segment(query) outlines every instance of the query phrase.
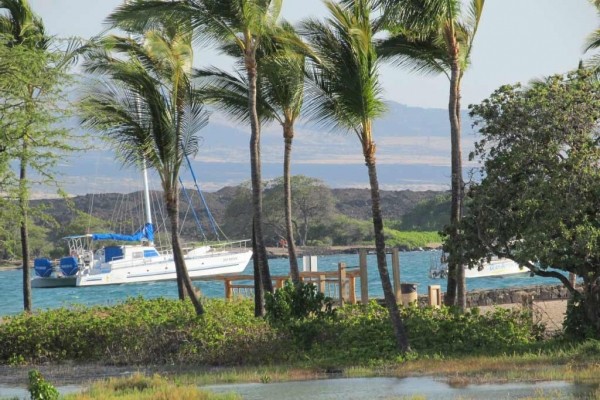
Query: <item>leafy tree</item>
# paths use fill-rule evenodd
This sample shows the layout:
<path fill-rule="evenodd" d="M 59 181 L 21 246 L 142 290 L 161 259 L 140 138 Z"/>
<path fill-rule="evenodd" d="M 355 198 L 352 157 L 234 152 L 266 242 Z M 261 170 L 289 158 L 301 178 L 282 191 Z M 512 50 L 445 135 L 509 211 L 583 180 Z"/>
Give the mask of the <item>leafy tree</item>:
<path fill-rule="evenodd" d="M 287 221 L 287 211 L 282 218 L 281 213 L 278 218 L 279 224 L 285 219 L 284 231 L 288 230 L 288 223 L 293 225 L 298 232 L 298 237 L 302 246 L 306 246 L 311 225 L 320 220 L 325 220 L 329 218 L 333 212 L 334 200 L 330 190 L 321 180 L 301 175 L 291 176 L 290 184 L 286 184 L 286 177 L 278 178 L 270 182 L 265 197 L 265 203 L 270 210 L 277 209 L 276 204 L 285 204 L 285 208 L 288 207 L 287 203 L 281 199 L 288 196 L 288 189 L 286 186 L 290 187 L 291 204 L 289 206 L 292 212 L 291 221 Z"/>
<path fill-rule="evenodd" d="M 449 104 L 449 114 L 451 137 L 451 162 L 452 176 L 451 183 L 452 197 L 450 218 L 449 235 L 455 239 L 460 233 L 457 228 L 463 212 L 463 185 L 461 138 L 460 101 L 461 96 L 460 89 L 463 76 L 470 63 L 470 56 L 482 13 L 485 0 L 471 0 L 467 15 L 463 17 L 461 10 L 463 1 L 459 0 L 432 0 L 417 2 L 410 0 L 382 0 L 385 24 L 391 32 L 391 37 L 381 42 L 379 48 L 382 57 L 390 59 L 399 65 L 421 73 L 444 73 L 450 81 Z M 457 305 L 463 310 L 466 306 L 466 286 L 463 266 L 457 264 L 458 258 L 450 254 L 448 281 L 446 296 L 446 305 Z"/>
<path fill-rule="evenodd" d="M 317 179 L 299 175 L 291 177 L 292 195 L 292 224 L 297 231 L 302 245 L 306 245 L 311 227 L 319 221 L 328 220 L 332 216 L 334 200 L 329 189 L 321 181 Z M 272 241 L 277 243 L 279 238 L 286 238 L 285 205 L 283 200 L 285 196 L 284 179 L 281 177 L 266 183 L 264 191 L 264 203 L 269 212 L 265 217 L 265 235 L 269 238 L 278 238 Z M 251 233 L 251 223 L 250 200 L 251 192 L 248 183 L 239 187 L 236 195 L 228 206 L 225 212 L 224 228 L 228 234 L 237 236 Z"/>
<path fill-rule="evenodd" d="M 63 152 L 74 150 L 67 142 L 68 131 L 57 127 L 57 123 L 65 116 L 64 106 L 65 100 L 61 89 L 69 79 L 65 73 L 73 54 L 70 45 L 64 52 L 50 49 L 51 40 L 45 33 L 42 20 L 34 14 L 27 0 L 0 0 L 0 35 L 2 51 L 9 59 L 3 59 L 0 68 L 4 68 L 11 82 L 3 87 L 9 89 L 0 93 L 2 105 L 2 129 L 4 137 L 3 149 L 11 160 L 18 160 L 18 186 L 12 189 L 19 206 L 20 241 L 23 264 L 23 287 L 24 307 L 25 311 L 31 311 L 32 303 L 31 299 L 29 245 L 28 241 L 29 215 L 29 192 L 31 181 L 28 172 L 33 171 L 43 180 L 55 183 L 52 169 Z M 19 68 L 19 63 L 28 67 Z"/>
<path fill-rule="evenodd" d="M 454 248 L 463 250 L 461 255 L 471 268 L 476 266 L 480 259 L 493 255 L 512 259 L 528 268 L 536 275 L 558 278 L 575 296 L 576 301 L 585 311 L 585 317 L 596 336 L 600 334 L 600 141 L 598 126 L 600 122 L 600 84 L 584 70 L 562 76 L 553 76 L 524 88 L 519 85 L 501 87 L 480 104 L 471 108 L 471 114 L 482 136 L 473 156 L 478 158 L 481 164 L 481 182 L 471 187 L 468 193 L 468 212 L 460 225 L 465 234 L 459 242 L 449 241 Z M 550 268 L 577 274 L 583 279 L 582 289 L 575 289 L 564 275 Z"/>
<path fill-rule="evenodd" d="M 208 117 L 189 80 L 192 60 L 191 35 L 186 26 L 180 25 L 179 21 L 163 20 L 162 25 L 146 30 L 137 40 L 111 36 L 104 39 L 97 48 L 91 49 L 85 66 L 88 71 L 101 75 L 105 78 L 96 84 L 82 102 L 83 123 L 113 140 L 115 149 L 124 163 L 138 166 L 147 163 L 156 170 L 160 178 L 171 231 L 171 240 L 178 284 L 179 299 L 183 300 L 189 296 L 198 314 L 202 314 L 204 310 L 196 294 L 187 271 L 179 236 L 179 199 L 178 178 L 184 157 L 193 155 L 198 149 L 198 131 L 206 125 Z"/>
<path fill-rule="evenodd" d="M 356 0 L 344 7 L 331 1 L 324 1 L 331 15 L 325 23 L 315 20 L 309 20 L 302 23 L 306 38 L 312 47 L 314 68 L 311 74 L 314 90 L 310 100 L 309 109 L 318 120 L 356 134 L 361 144 L 364 158 L 368 170 L 371 192 L 372 212 L 378 268 L 382 284 L 385 301 L 395 333 L 396 342 L 399 349 L 404 352 L 409 350 L 409 344 L 392 287 L 386 260 L 384 231 L 375 158 L 376 148 L 372 128 L 374 119 L 383 113 L 385 108 L 380 95 L 380 88 L 378 80 L 378 69 L 379 61 L 377 56 L 374 37 L 377 32 L 377 25 L 370 17 L 374 2 L 368 0 Z"/>

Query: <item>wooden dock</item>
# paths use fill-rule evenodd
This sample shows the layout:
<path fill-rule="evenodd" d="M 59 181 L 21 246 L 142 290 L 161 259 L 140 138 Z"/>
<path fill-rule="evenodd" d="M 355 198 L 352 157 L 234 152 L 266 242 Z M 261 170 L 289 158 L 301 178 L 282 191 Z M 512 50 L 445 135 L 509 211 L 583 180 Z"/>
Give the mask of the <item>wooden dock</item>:
<path fill-rule="evenodd" d="M 367 258 L 367 249 L 360 249 L 359 254 L 359 266 L 348 266 L 343 262 L 338 263 L 337 271 L 303 271 L 299 273 L 302 282 L 314 284 L 320 292 L 333 299 L 339 306 L 347 303 L 354 304 L 359 303 L 366 304 L 369 300 Z M 240 297 L 254 297 L 254 275 L 220 275 L 201 280 L 220 281 L 224 282 L 225 296 L 228 300 Z M 403 305 L 407 305 L 417 300 L 417 293 L 415 285 L 407 284 L 401 285 L 399 256 L 398 249 L 392 249 L 392 266 L 391 264 L 393 286 L 397 301 Z M 428 288 L 430 304 L 436 306 L 441 305 L 441 290 L 439 285 L 433 285 Z M 281 288 L 287 280 L 291 280 L 290 275 L 271 276 L 275 290 Z"/>

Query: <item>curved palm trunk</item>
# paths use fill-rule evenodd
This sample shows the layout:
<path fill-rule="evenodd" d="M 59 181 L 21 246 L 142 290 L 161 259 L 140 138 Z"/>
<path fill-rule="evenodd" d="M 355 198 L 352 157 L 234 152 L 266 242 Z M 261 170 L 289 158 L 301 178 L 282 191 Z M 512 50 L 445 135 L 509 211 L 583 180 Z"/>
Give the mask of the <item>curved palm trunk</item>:
<path fill-rule="evenodd" d="M 454 47 L 454 55 L 452 59 L 449 101 L 449 116 L 451 131 L 451 202 L 450 235 L 453 242 L 457 244 L 458 230 L 458 224 L 461 218 L 463 191 L 461 142 L 459 88 L 460 82 L 460 69 L 458 61 L 458 48 L 456 44 Z M 457 305 L 462 311 L 466 306 L 466 295 L 464 267 L 456 262 L 456 257 L 450 257 L 454 260 L 449 263 L 448 282 L 445 301 L 446 305 Z"/>
<path fill-rule="evenodd" d="M 32 311 L 32 299 L 31 294 L 29 249 L 28 242 L 28 196 L 26 179 L 27 161 L 26 154 L 28 146 L 27 143 L 27 139 L 24 135 L 22 146 L 23 153 L 21 157 L 19 184 L 20 188 L 19 193 L 19 204 L 21 215 L 20 233 L 22 257 L 23 269 L 23 293 L 24 309 L 27 313 Z"/>
<path fill-rule="evenodd" d="M 197 315 L 201 315 L 205 312 L 196 294 L 187 270 L 181 246 L 179 234 L 178 197 L 176 187 L 170 191 L 165 193 L 165 199 L 167 211 L 171 227 L 171 235 L 173 255 L 176 271 L 179 295 L 180 300 L 184 300 L 187 294 L 190 298 L 194 306 Z"/>
<path fill-rule="evenodd" d="M 292 205 L 291 182 L 291 174 L 290 169 L 292 145 L 294 134 L 293 124 L 287 120 L 284 129 L 284 140 L 285 144 L 284 151 L 284 168 L 283 173 L 285 213 L 286 236 L 291 277 L 294 284 L 300 284 L 300 277 L 295 245 L 292 220 Z"/>
<path fill-rule="evenodd" d="M 410 350 L 405 328 L 402 320 L 400 316 L 397 301 L 393 289 L 387 267 L 387 263 L 385 249 L 385 242 L 382 216 L 380 206 L 380 197 L 375 159 L 375 144 L 371 142 L 365 146 L 364 153 L 365 161 L 368 169 L 371 193 L 372 211 L 378 269 L 382 285 L 385 303 L 389 313 L 395 336 L 397 345 L 402 352 L 406 352 Z"/>
<path fill-rule="evenodd" d="M 247 48 L 245 55 L 245 63 L 249 85 L 249 92 L 248 101 L 251 124 L 250 155 L 251 161 L 252 201 L 253 205 L 253 243 L 255 262 L 255 267 L 262 283 L 262 288 L 269 292 L 273 293 L 273 287 L 268 266 L 268 259 L 267 259 L 262 227 L 262 191 L 260 153 L 260 125 L 256 108 L 257 88 L 257 66 L 255 54 L 252 48 Z"/>

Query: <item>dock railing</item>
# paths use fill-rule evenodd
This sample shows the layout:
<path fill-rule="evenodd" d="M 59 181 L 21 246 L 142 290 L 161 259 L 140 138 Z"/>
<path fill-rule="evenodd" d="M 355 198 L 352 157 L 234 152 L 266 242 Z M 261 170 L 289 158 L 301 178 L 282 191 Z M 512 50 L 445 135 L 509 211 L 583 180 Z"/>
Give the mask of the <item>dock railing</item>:
<path fill-rule="evenodd" d="M 300 278 L 302 282 L 314 284 L 320 292 L 333 299 L 339 306 L 346 303 L 355 304 L 360 301 L 361 305 L 369 302 L 367 254 L 366 249 L 360 249 L 359 254 L 359 265 L 350 267 L 343 262 L 338 263 L 337 271 L 306 271 L 300 272 Z M 204 280 L 224 281 L 225 297 L 230 300 L 239 297 L 254 297 L 254 275 L 224 275 L 211 277 Z M 398 249 L 391 249 L 391 264 L 393 288 L 398 304 L 409 305 L 417 300 L 416 284 L 406 283 L 401 284 L 400 273 L 400 263 Z M 442 297 L 441 285 L 429 285 L 428 290 L 428 306 L 441 307 Z M 271 277 L 275 289 L 281 289 L 287 280 L 291 279 L 289 275 L 276 275 Z"/>
<path fill-rule="evenodd" d="M 355 304 L 359 301 L 363 304 L 369 303 L 367 251 L 363 248 L 359 252 L 359 265 L 349 267 L 343 262 L 338 263 L 337 271 L 306 271 L 300 272 L 300 278 L 302 282 L 314 284 L 320 292 L 333 299 L 340 305 L 347 303 Z M 212 280 L 223 280 L 226 299 L 233 299 L 237 297 L 254 297 L 254 275 L 224 275 L 208 278 Z M 398 249 L 392 249 L 392 272 L 394 290 L 399 303 L 402 299 L 400 287 L 400 270 Z M 290 279 L 290 275 L 273 275 L 271 277 L 275 289 L 283 288 L 285 281 Z"/>

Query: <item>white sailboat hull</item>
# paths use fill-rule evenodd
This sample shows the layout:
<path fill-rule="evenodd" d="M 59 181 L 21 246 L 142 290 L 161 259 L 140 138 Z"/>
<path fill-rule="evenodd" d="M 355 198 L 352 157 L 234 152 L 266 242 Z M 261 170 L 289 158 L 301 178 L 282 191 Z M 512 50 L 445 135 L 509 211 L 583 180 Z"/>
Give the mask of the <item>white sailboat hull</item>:
<path fill-rule="evenodd" d="M 176 280 L 176 274 L 174 260 L 169 256 L 159 256 L 142 260 L 118 261 L 101 264 L 99 267 L 83 273 L 77 276 L 76 286 L 91 286 L 161 281 Z M 246 267 L 252 255 L 250 251 L 235 253 L 219 253 L 185 258 L 188 274 L 192 280 L 211 276 L 241 273 Z"/>

